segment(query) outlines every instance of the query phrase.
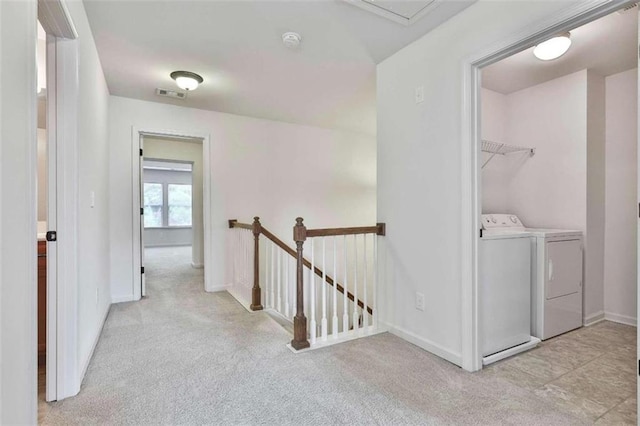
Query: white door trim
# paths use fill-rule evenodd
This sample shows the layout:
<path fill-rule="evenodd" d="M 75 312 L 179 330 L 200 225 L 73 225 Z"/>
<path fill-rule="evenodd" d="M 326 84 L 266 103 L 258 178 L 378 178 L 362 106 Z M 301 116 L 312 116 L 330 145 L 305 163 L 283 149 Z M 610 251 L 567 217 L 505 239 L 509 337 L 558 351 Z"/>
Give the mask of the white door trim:
<path fill-rule="evenodd" d="M 175 138 L 196 139 L 202 140 L 203 171 L 203 199 L 204 265 L 204 291 L 211 291 L 211 271 L 212 236 L 211 211 L 212 203 L 211 184 L 213 176 L 210 161 L 210 154 L 211 150 L 209 133 L 142 128 L 132 126 L 131 136 L 132 172 L 132 226 L 133 240 L 132 253 L 133 259 L 132 280 L 133 286 L 132 290 L 133 300 L 140 300 L 141 296 L 141 243 L 141 232 L 140 209 L 142 205 L 141 195 L 139 190 L 140 184 L 140 139 L 144 136 L 155 136 Z"/>
<path fill-rule="evenodd" d="M 461 294 L 462 314 L 462 367 L 468 371 L 476 371 L 482 369 L 482 354 L 479 345 L 481 331 L 478 318 L 478 247 L 481 207 L 480 199 L 481 193 L 481 169 L 479 165 L 480 154 L 479 149 L 481 137 L 480 132 L 480 69 L 532 46 L 557 33 L 567 31 L 609 14 L 627 4 L 635 3 L 628 0 L 585 0 L 575 4 L 543 21 L 537 22 L 508 36 L 494 45 L 463 60 L 463 98 L 461 166 L 462 172 L 462 220 L 461 224 L 462 236 L 462 290 Z"/>
<path fill-rule="evenodd" d="M 54 222 L 48 224 L 48 230 L 57 231 L 57 242 L 47 244 L 48 259 L 47 298 L 47 374 L 46 401 L 60 400 L 77 394 L 80 389 L 77 334 L 78 326 L 78 279 L 77 275 L 78 263 L 78 172 L 77 107 L 79 91 L 77 34 L 71 16 L 62 0 L 39 0 L 38 16 L 47 34 L 47 124 L 48 146 L 53 148 L 47 159 L 50 169 L 48 179 L 54 182 L 55 194 L 48 215 Z"/>

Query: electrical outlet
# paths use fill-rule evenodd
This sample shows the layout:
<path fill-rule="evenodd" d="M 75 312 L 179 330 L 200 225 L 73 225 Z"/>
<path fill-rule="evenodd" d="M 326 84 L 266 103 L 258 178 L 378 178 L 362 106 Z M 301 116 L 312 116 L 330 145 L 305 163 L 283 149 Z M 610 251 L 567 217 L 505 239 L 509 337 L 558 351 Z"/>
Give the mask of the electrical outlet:
<path fill-rule="evenodd" d="M 420 293 L 416 293 L 415 296 L 415 307 L 417 310 L 424 311 L 425 309 L 425 298 L 424 294 Z"/>
<path fill-rule="evenodd" d="M 423 86 L 419 86 L 415 88 L 415 103 L 418 104 L 423 102 L 424 100 L 424 88 Z"/>

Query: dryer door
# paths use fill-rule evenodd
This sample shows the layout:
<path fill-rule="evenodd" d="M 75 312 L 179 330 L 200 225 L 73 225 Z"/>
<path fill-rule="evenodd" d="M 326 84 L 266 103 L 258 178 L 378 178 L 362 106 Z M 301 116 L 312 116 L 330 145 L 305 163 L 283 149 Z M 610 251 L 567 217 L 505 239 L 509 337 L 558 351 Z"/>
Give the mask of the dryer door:
<path fill-rule="evenodd" d="M 555 241 L 546 243 L 547 248 L 546 271 L 545 284 L 546 290 L 545 295 L 547 300 L 579 292 L 582 285 L 582 244 L 580 240 L 570 240 L 568 241 Z"/>

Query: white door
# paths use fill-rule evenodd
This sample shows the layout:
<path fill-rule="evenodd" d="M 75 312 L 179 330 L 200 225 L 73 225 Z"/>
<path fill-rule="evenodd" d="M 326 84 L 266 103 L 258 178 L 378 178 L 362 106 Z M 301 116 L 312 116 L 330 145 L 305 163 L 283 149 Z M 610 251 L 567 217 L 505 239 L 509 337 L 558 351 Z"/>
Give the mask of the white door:
<path fill-rule="evenodd" d="M 55 61 L 56 55 L 56 37 L 47 34 L 47 52 L 46 56 L 47 68 L 47 98 L 46 102 L 47 142 L 47 189 L 47 232 L 47 240 L 53 239 L 54 234 L 50 233 L 57 231 L 57 198 L 58 172 L 57 163 L 58 159 L 57 150 L 56 92 L 57 85 Z M 57 243 L 53 241 L 47 241 L 46 267 L 47 305 L 46 346 L 46 401 L 57 401 L 57 269 Z"/>
<path fill-rule="evenodd" d="M 640 318 L 640 244 L 638 245 L 637 254 L 638 259 L 637 262 L 637 314 L 636 318 Z M 640 372 L 640 346 L 637 346 L 637 363 L 636 365 L 639 370 L 636 371 L 636 378 Z M 638 69 L 640 69 L 640 29 L 639 27 L 638 35 Z M 637 135 L 638 139 L 638 150 L 637 150 L 639 158 L 638 163 L 638 170 L 640 170 L 640 131 Z M 637 394 L 638 402 L 640 402 L 640 380 L 637 380 Z M 637 190 L 639 191 L 638 196 L 638 201 L 640 201 L 640 173 L 637 174 L 638 182 Z M 640 242 L 640 221 L 639 219 L 637 228 L 638 242 Z M 637 345 L 640 345 L 640 329 L 637 328 Z M 640 93 L 639 91 L 638 101 L 638 110 L 640 114 Z M 640 122 L 637 118 L 636 125 L 640 127 Z M 640 202 L 639 204 L 638 216 L 640 219 Z M 639 16 L 639 25 L 640 27 L 640 7 L 638 12 Z M 640 80 L 638 83 L 638 89 L 640 92 Z M 637 77 L 640 79 L 640 72 Z"/>
<path fill-rule="evenodd" d="M 547 262 L 545 282 L 546 290 L 545 294 L 547 300 L 579 292 L 582 284 L 582 244 L 580 240 L 571 240 L 567 241 L 561 241 L 547 242 Z"/>
<path fill-rule="evenodd" d="M 139 189 L 140 195 L 140 244 L 141 286 L 141 296 L 146 297 L 146 285 L 144 265 L 145 264 L 144 259 L 145 248 L 144 241 L 144 177 L 143 148 L 143 137 L 141 134 L 139 137 L 140 154 L 139 159 L 139 165 L 140 173 L 139 171 L 140 181 Z"/>

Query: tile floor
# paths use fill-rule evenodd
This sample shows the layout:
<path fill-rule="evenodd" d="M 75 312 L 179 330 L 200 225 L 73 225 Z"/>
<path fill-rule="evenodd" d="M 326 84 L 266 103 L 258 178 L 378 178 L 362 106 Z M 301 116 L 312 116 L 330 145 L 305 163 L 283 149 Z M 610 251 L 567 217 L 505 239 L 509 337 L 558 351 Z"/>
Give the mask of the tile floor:
<path fill-rule="evenodd" d="M 484 369 L 481 373 L 497 377 L 527 389 L 539 396 L 550 400 L 560 408 L 582 418 L 586 422 L 606 425 L 637 424 L 636 345 L 636 328 L 607 321 L 589 327 L 585 327 L 545 341 L 538 347 L 530 351 L 494 364 Z"/>

